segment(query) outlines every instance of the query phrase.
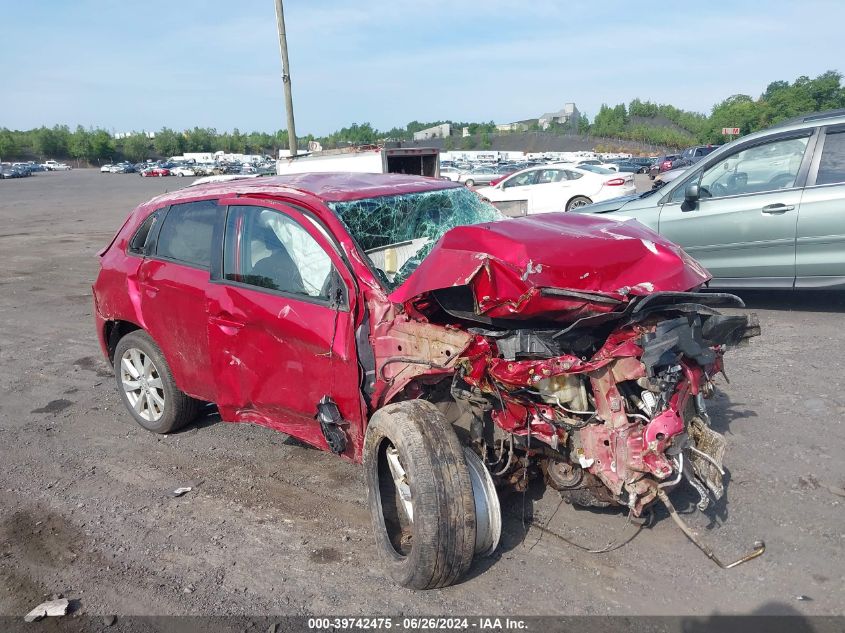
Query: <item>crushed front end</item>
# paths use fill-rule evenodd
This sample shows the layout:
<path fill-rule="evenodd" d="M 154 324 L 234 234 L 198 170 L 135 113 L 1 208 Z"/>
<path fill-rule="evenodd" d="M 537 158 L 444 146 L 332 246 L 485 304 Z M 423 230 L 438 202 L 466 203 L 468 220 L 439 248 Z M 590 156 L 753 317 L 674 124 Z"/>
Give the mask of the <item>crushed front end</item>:
<path fill-rule="evenodd" d="M 753 317 L 718 315 L 713 305 L 741 307 L 739 299 L 730 295 L 705 295 L 689 293 L 657 293 L 633 299 L 623 312 L 597 326 L 589 324 L 569 328 L 499 330 L 470 328 L 474 338 L 460 360 L 450 394 L 471 413 L 470 436 L 494 473 L 519 485 L 524 479 L 525 455 L 541 468 L 547 482 L 573 504 L 588 506 L 626 505 L 636 517 L 657 498 L 658 489 L 673 487 L 685 479 L 699 494 L 701 510 L 723 495 L 722 466 L 725 438 L 710 427 L 705 401 L 714 393 L 714 378 L 722 369 L 722 358 L 726 347 L 738 344 L 759 331 Z"/>

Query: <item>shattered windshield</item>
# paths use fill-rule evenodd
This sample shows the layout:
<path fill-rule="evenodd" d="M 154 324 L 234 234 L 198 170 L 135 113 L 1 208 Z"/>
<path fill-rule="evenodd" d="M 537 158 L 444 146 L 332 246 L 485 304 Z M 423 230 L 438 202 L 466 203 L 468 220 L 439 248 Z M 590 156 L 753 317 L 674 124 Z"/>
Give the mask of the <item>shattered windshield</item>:
<path fill-rule="evenodd" d="M 456 187 L 423 192 L 330 203 L 329 207 L 334 211 L 363 250 L 387 287 L 391 289 L 398 287 L 421 263 L 444 234 L 454 227 L 496 221 L 505 217 L 495 208 L 464 187 Z"/>

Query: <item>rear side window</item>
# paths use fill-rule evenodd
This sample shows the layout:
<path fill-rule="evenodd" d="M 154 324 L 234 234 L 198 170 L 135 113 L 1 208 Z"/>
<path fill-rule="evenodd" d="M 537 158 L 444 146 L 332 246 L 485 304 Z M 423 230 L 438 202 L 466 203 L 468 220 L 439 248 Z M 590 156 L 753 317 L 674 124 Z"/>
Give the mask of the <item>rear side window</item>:
<path fill-rule="evenodd" d="M 211 248 L 214 225 L 221 211 L 215 200 L 207 200 L 171 206 L 163 222 L 157 242 L 156 255 L 209 270 L 211 261 Z"/>
<path fill-rule="evenodd" d="M 821 185 L 839 183 L 845 183 L 845 131 L 826 134 L 820 161 L 816 184 Z"/>
<path fill-rule="evenodd" d="M 147 254 L 146 247 L 154 227 L 161 217 L 161 210 L 154 212 L 148 216 L 137 230 L 130 241 L 127 251 L 134 254 L 143 255 Z"/>

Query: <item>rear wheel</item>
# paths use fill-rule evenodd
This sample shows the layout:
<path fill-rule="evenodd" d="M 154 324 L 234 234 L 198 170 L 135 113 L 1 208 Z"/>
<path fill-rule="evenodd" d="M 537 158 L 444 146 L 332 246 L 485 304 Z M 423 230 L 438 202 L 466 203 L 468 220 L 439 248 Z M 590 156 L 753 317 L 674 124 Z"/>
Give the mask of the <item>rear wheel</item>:
<path fill-rule="evenodd" d="M 576 196 L 569 201 L 566 206 L 566 211 L 586 206 L 592 203 L 591 199 L 584 196 Z"/>
<path fill-rule="evenodd" d="M 466 185 L 464 186 L 470 187 L 474 186 L 475 183 L 473 179 L 467 179 L 464 184 Z"/>
<path fill-rule="evenodd" d="M 447 586 L 457 582 L 470 566 L 474 555 L 476 538 L 476 517 L 472 483 L 462 448 L 451 426 L 436 407 L 427 401 L 415 400 L 387 405 L 373 414 L 367 429 L 363 455 L 369 502 L 377 546 L 381 558 L 391 578 L 403 587 L 427 589 Z"/>
<path fill-rule="evenodd" d="M 148 430 L 157 433 L 168 433 L 179 429 L 196 417 L 200 403 L 179 390 L 161 351 L 149 335 L 141 330 L 136 330 L 123 337 L 116 346 L 114 356 L 114 371 L 119 392 L 125 405 L 137 423 Z"/>

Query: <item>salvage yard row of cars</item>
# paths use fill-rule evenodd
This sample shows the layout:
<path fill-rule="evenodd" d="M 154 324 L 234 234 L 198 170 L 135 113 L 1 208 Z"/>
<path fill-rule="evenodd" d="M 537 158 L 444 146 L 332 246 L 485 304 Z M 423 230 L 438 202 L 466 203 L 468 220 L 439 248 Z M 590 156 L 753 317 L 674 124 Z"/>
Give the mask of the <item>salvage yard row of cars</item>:
<path fill-rule="evenodd" d="M 100 169 L 101 173 L 137 173 L 143 177 L 164 177 L 171 176 L 184 177 L 209 176 L 227 174 L 238 174 L 251 175 L 258 174 L 267 175 L 275 173 L 275 166 L 271 161 L 259 162 L 219 162 L 201 164 L 196 162 L 164 161 L 150 161 L 134 164 L 125 161 L 119 163 L 102 165 Z"/>
<path fill-rule="evenodd" d="M 18 178 L 29 177 L 35 172 L 52 171 L 68 171 L 72 169 L 69 165 L 52 160 L 40 164 L 33 161 L 12 163 L 4 162 L 0 163 L 0 179 Z"/>

